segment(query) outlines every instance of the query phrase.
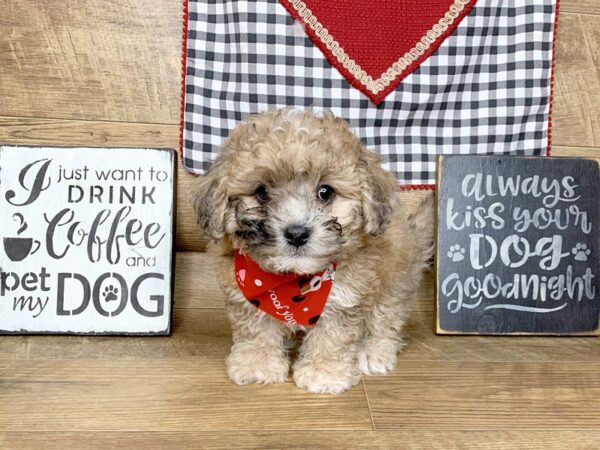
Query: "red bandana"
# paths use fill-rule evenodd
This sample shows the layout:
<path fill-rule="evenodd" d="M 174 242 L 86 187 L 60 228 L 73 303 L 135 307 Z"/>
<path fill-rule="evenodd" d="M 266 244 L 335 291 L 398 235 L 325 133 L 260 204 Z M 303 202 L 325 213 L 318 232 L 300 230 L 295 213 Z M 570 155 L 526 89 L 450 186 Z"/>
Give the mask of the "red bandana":
<path fill-rule="evenodd" d="M 335 264 L 331 263 L 325 271 L 313 275 L 281 274 L 265 272 L 251 258 L 236 251 L 235 256 L 235 272 L 237 284 L 247 300 L 259 309 L 285 323 L 307 326 L 311 326 L 316 324 L 325 306 L 331 289 L 335 271 Z"/>

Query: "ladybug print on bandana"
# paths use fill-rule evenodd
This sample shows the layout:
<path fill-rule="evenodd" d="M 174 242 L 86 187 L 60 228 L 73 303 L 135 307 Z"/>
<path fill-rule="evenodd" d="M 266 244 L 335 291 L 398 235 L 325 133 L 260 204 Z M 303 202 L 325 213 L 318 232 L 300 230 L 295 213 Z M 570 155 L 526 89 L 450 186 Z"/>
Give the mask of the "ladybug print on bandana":
<path fill-rule="evenodd" d="M 331 263 L 325 271 L 312 275 L 300 275 L 289 273 L 280 274 L 265 272 L 248 256 L 237 251 L 235 255 L 235 275 L 236 281 L 245 298 L 253 305 L 259 309 L 285 323 L 292 325 L 312 326 L 316 324 L 326 304 L 332 285 L 335 274 L 335 264 Z"/>

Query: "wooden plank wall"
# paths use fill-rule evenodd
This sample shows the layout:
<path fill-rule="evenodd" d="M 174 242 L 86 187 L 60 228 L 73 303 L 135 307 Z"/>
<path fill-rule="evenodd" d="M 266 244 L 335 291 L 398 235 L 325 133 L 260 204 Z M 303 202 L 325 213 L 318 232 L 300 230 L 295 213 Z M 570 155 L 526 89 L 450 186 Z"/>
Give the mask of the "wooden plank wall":
<path fill-rule="evenodd" d="M 181 32 L 182 4 L 180 0 L 156 0 L 150 8 L 144 0 L 83 0 L 66 3 L 60 0 L 32 1 L 4 0 L 7 4 L 0 21 L 0 143 L 107 146 L 155 146 L 178 147 L 179 133 L 181 70 Z M 581 147 L 591 150 L 582 150 L 586 155 L 600 147 L 600 86 L 597 79 L 600 68 L 600 37 L 598 30 L 600 3 L 596 0 L 562 0 L 557 46 L 556 72 L 553 117 L 553 144 L 555 154 L 569 153 Z M 178 196 L 179 210 L 177 245 L 180 250 L 202 250 L 205 243 L 196 227 L 193 213 L 189 205 L 189 194 L 194 177 L 180 169 Z M 402 195 L 410 205 L 417 204 L 422 193 L 410 192 Z"/>

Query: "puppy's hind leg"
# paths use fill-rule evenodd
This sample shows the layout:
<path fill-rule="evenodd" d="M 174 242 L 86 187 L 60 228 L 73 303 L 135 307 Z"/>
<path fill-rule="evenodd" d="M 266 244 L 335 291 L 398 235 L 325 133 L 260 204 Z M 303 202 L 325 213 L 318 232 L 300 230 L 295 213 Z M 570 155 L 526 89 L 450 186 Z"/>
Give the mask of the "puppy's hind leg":
<path fill-rule="evenodd" d="M 287 329 L 277 320 L 256 309 L 243 299 L 243 303 L 228 303 L 228 313 L 232 326 L 233 346 L 226 362 L 228 375 L 233 382 L 242 385 L 255 383 L 264 384 L 282 383 L 286 381 L 289 373 L 289 359 L 286 344 Z"/>
<path fill-rule="evenodd" d="M 417 211 L 409 220 L 408 228 L 400 226 L 390 228 L 390 241 L 392 245 L 383 256 L 383 260 L 397 262 L 388 266 L 388 271 L 382 270 L 382 279 L 386 281 L 381 287 L 375 303 L 366 316 L 366 332 L 358 352 L 358 369 L 365 374 L 384 374 L 396 368 L 398 354 L 405 345 L 402 339 L 402 333 L 414 301 L 415 292 L 419 285 L 424 271 L 429 264 L 433 253 L 433 222 L 434 200 L 430 194 L 419 207 Z"/>
<path fill-rule="evenodd" d="M 366 333 L 359 347 L 357 361 L 358 368 L 363 374 L 372 375 L 384 374 L 392 370 L 397 366 L 398 354 L 403 348 L 405 344 L 402 338 L 402 331 L 410 311 L 410 302 L 404 299 L 394 298 L 386 294 L 373 308 L 366 317 Z M 413 294 L 408 292 L 404 294 L 410 298 Z"/>

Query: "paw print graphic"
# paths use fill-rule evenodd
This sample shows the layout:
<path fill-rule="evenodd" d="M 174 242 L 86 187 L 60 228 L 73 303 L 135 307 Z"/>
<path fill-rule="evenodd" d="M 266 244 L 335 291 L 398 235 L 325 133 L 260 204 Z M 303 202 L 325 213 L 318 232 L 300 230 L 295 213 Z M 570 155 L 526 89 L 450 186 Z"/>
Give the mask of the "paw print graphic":
<path fill-rule="evenodd" d="M 112 285 L 108 285 L 110 286 L 105 287 L 103 294 L 102 294 L 104 298 L 107 302 L 113 301 L 118 299 L 118 289 Z"/>
<path fill-rule="evenodd" d="M 573 246 L 572 252 L 573 256 L 574 254 L 574 259 L 577 261 L 586 261 L 588 260 L 588 256 L 591 254 L 591 250 L 587 247 L 587 244 L 583 243 L 577 243 L 574 248 Z"/>
<path fill-rule="evenodd" d="M 452 262 L 458 262 L 464 260 L 465 256 L 465 249 L 460 246 L 459 244 L 451 246 L 447 254 L 448 257 L 451 258 Z"/>

